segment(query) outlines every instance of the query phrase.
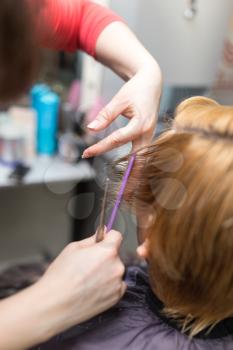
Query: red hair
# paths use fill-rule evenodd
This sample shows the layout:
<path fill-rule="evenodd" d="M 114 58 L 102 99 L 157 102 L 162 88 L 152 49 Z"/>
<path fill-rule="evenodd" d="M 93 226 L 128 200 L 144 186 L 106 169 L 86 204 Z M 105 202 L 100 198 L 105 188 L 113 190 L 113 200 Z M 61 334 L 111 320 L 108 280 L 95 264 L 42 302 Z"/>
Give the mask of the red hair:
<path fill-rule="evenodd" d="M 172 129 L 160 136 L 152 145 L 148 146 L 139 152 L 137 158 L 137 166 L 132 174 L 125 199 L 127 203 L 135 207 L 139 216 L 142 211 L 146 213 L 146 208 L 154 218 L 146 232 L 149 244 L 149 271 L 152 288 L 165 305 L 164 312 L 180 321 L 185 331 L 189 330 L 192 337 L 206 328 L 211 327 L 222 320 L 233 316 L 233 185 L 233 107 L 221 106 L 214 101 L 203 97 L 196 97 L 184 101 L 178 108 Z"/>

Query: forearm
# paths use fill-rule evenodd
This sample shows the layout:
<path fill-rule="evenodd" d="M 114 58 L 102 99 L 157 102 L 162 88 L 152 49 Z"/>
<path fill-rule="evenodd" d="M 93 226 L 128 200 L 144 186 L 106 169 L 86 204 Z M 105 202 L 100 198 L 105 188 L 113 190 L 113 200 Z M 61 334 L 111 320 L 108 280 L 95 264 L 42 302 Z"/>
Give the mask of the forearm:
<path fill-rule="evenodd" d="M 152 81 L 156 81 L 158 85 L 162 83 L 162 78 L 160 68 L 156 61 L 143 46 L 129 28 L 124 23 L 118 22 L 114 22 L 105 28 L 98 38 L 96 46 L 96 56 L 98 60 L 110 68 L 125 80 L 128 80 L 141 70 L 150 70 Z"/>
<path fill-rule="evenodd" d="M 16 350 L 27 349 L 32 346 L 40 343 L 46 340 L 53 335 L 49 322 L 47 322 L 48 315 L 44 302 L 43 294 L 37 284 L 15 295 L 0 302 L 0 350 Z"/>

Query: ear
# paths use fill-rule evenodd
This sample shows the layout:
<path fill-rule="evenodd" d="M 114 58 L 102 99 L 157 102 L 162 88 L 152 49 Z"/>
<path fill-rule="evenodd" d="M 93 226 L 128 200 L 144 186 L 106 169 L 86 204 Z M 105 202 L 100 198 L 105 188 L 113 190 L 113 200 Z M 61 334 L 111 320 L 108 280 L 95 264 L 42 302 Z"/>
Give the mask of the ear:
<path fill-rule="evenodd" d="M 147 237 L 144 242 L 139 246 L 138 245 L 137 252 L 138 256 L 141 258 L 146 259 L 148 258 L 149 250 L 149 241 Z"/>

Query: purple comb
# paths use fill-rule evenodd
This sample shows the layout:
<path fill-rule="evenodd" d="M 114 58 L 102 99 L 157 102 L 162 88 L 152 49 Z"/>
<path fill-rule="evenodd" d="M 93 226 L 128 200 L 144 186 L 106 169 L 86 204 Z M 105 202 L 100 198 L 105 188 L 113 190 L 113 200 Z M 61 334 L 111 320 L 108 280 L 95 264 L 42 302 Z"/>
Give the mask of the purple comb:
<path fill-rule="evenodd" d="M 136 154 L 133 154 L 130 159 L 129 162 L 128 166 L 123 178 L 120 190 L 119 192 L 114 206 L 108 223 L 107 226 L 107 232 L 108 232 L 113 229 L 112 228 L 114 224 L 119 208 L 120 204 L 121 204 L 124 192 L 131 172 L 136 158 Z"/>

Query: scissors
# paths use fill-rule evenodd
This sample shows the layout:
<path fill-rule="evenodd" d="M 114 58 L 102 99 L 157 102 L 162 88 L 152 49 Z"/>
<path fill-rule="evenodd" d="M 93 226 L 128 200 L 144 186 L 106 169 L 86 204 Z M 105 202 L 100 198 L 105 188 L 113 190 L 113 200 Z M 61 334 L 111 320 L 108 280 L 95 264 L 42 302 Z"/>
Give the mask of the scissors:
<path fill-rule="evenodd" d="M 107 200 L 110 180 L 108 179 L 106 180 L 105 191 L 101 209 L 100 222 L 96 235 L 96 241 L 97 243 L 103 240 L 104 238 L 104 234 L 110 232 L 115 222 L 119 209 L 120 205 L 122 201 L 123 197 L 128 181 L 130 175 L 134 165 L 136 158 L 136 154 L 133 154 L 130 158 L 128 165 L 128 166 L 124 175 L 121 186 L 114 205 L 113 209 L 111 213 L 110 218 L 107 224 L 106 228 L 104 223 L 105 219 L 105 214 L 107 206 Z"/>

